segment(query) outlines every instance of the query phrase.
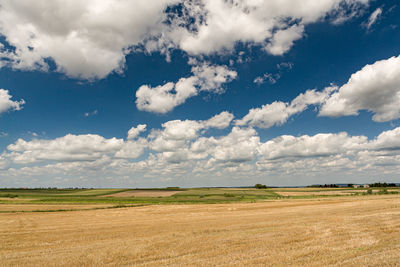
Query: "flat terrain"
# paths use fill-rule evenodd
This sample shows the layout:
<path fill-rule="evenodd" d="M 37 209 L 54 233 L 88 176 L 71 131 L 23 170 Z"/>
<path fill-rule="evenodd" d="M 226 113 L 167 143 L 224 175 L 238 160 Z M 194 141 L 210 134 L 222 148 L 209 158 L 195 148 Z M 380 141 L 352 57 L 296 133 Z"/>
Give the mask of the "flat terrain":
<path fill-rule="evenodd" d="M 0 213 L 0 266 L 98 266 L 102 265 L 119 266 L 334 266 L 397 266 L 400 261 L 400 194 L 389 195 L 372 195 L 323 197 L 314 197 L 306 199 L 260 199 L 255 203 L 236 202 L 227 204 L 151 205 L 138 207 L 52 212 L 30 212 Z M 1 204 L 5 207 L 12 204 Z"/>
<path fill-rule="evenodd" d="M 162 190 L 132 190 L 128 191 L 125 191 L 112 194 L 104 195 L 101 197 L 143 197 L 141 196 L 148 197 L 167 197 L 181 192 L 182 191 Z"/>
<path fill-rule="evenodd" d="M 108 204 L 113 206 L 130 205 L 171 204 L 198 204 L 240 203 L 256 202 L 268 200 L 285 199 L 301 199 L 327 197 L 335 197 L 365 195 L 368 193 L 367 189 L 341 188 L 272 188 L 266 189 L 244 188 L 191 188 L 187 189 L 173 188 L 166 188 L 162 189 L 0 189 L 0 213 L 4 204 L 29 204 L 36 205 L 45 204 L 64 205 Z M 372 195 L 389 194 L 400 194 L 400 187 L 383 189 L 381 188 L 374 188 L 370 190 Z"/>

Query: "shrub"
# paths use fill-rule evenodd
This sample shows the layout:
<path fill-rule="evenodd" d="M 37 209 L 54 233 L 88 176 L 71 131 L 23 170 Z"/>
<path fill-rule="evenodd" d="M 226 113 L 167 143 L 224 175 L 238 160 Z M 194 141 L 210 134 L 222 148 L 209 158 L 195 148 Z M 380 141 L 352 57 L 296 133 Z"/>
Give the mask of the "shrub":
<path fill-rule="evenodd" d="M 257 184 L 256 183 L 255 188 L 260 189 L 265 189 L 268 187 L 265 185 L 261 184 Z"/>
<path fill-rule="evenodd" d="M 0 194 L 0 197 L 13 198 L 15 198 L 19 196 L 15 194 L 14 194 Z"/>
<path fill-rule="evenodd" d="M 388 192 L 386 188 L 382 188 L 384 189 L 380 189 L 379 194 L 388 194 Z"/>

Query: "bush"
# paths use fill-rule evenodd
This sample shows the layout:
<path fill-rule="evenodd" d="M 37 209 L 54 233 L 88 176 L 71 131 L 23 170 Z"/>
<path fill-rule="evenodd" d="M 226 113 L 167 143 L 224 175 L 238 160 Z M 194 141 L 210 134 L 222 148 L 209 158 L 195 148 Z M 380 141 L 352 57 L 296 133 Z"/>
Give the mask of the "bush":
<path fill-rule="evenodd" d="M 268 187 L 265 185 L 261 184 L 257 184 L 256 183 L 255 188 L 260 189 L 265 189 Z"/>
<path fill-rule="evenodd" d="M 19 196 L 15 194 L 14 194 L 0 194 L 0 197 L 11 198 L 15 198 Z"/>
<path fill-rule="evenodd" d="M 367 192 L 367 194 L 372 194 L 372 192 L 373 194 L 372 189 L 368 189 Z"/>
<path fill-rule="evenodd" d="M 379 194 L 388 194 L 389 193 L 386 188 L 382 188 L 384 189 L 380 189 Z"/>

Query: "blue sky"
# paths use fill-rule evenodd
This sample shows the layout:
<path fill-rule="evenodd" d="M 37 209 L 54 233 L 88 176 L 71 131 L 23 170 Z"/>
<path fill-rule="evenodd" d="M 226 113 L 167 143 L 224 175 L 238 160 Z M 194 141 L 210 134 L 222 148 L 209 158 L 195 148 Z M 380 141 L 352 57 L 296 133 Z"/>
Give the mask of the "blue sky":
<path fill-rule="evenodd" d="M 184 1 L 89 1 L 71 1 L 37 2 L 0 0 L 0 150 L 0 187 L 41 186 L 139 187 L 184 186 L 230 186 L 263 183 L 271 185 L 299 185 L 348 182 L 359 183 L 378 181 L 399 182 L 400 146 L 400 33 L 400 8 L 395 1 L 345 0 L 304 1 L 294 4 L 290 1 L 236 1 L 232 4 L 220 0 Z"/>

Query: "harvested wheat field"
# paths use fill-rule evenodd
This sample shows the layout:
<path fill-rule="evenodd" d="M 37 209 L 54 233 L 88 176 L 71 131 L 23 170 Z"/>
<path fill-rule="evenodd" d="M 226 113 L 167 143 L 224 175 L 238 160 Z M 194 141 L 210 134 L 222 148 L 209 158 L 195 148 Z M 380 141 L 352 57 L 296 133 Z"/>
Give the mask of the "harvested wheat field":
<path fill-rule="evenodd" d="M 3 212 L 17 212 L 40 211 L 60 211 L 67 210 L 65 211 L 76 210 L 101 209 L 104 208 L 112 207 L 114 205 L 108 204 L 97 204 L 93 205 L 75 204 L 62 204 L 64 205 L 56 204 L 4 204 L 0 204 L 0 213 Z"/>
<path fill-rule="evenodd" d="M 127 191 L 101 196 L 104 197 L 166 197 L 171 196 L 177 193 L 179 193 L 182 191 L 176 191 L 156 190 L 129 190 L 131 191 Z"/>
<path fill-rule="evenodd" d="M 119 266 L 323 266 L 331 265 L 350 266 L 394 266 L 400 263 L 400 197 L 396 195 L 367 196 L 301 200 L 279 200 L 255 203 L 183 205 L 154 205 L 141 207 L 97 210 L 43 213 L 0 213 L 0 261 L 2 266 L 98 266 L 102 265 Z"/>

